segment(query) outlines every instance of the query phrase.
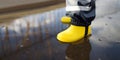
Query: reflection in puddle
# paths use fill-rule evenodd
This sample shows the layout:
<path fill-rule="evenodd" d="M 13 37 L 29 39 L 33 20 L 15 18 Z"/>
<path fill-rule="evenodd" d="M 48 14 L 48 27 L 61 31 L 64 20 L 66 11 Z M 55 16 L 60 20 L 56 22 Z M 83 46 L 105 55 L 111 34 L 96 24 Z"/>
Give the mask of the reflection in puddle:
<path fill-rule="evenodd" d="M 46 41 L 48 46 L 50 47 L 51 42 L 50 44 L 49 41 L 47 39 L 51 38 L 52 36 L 56 36 L 57 33 L 67 27 L 67 26 L 62 24 L 61 22 L 60 24 L 60 18 L 65 15 L 65 11 L 64 8 L 62 8 L 60 9 L 51 11 L 40 14 L 32 15 L 17 19 L 11 23 L 12 24 L 6 25 L 4 23 L 3 27 L 1 24 L 0 31 L 0 56 L 5 56 L 11 53 L 12 52 L 19 50 L 22 48 L 27 47 L 37 42 L 44 42 L 44 40 Z M 49 52 L 48 55 L 51 55 L 51 52 Z M 52 49 L 48 48 L 49 51 Z"/>
<path fill-rule="evenodd" d="M 67 47 L 66 52 L 66 58 L 65 56 L 66 60 L 89 60 L 90 50 L 91 52 L 91 46 L 89 40 L 87 39 L 86 41 L 85 39 L 83 43 L 80 43 L 75 45 L 71 45 L 71 44 Z"/>

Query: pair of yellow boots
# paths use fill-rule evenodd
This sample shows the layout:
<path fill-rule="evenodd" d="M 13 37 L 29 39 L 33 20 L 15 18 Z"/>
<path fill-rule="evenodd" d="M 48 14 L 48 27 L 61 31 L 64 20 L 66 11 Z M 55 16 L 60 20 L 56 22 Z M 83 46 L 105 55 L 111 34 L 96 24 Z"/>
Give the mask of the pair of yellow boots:
<path fill-rule="evenodd" d="M 85 26 L 78 26 L 70 24 L 70 23 L 71 21 L 71 17 L 65 16 L 66 17 L 62 17 L 61 20 L 62 23 L 69 24 L 71 25 L 65 30 L 59 33 L 58 32 L 57 38 L 60 42 L 67 43 L 73 43 L 78 41 L 79 40 L 84 39 L 85 31 Z M 88 33 L 87 36 L 91 35 L 91 28 L 89 25 L 88 29 Z"/>

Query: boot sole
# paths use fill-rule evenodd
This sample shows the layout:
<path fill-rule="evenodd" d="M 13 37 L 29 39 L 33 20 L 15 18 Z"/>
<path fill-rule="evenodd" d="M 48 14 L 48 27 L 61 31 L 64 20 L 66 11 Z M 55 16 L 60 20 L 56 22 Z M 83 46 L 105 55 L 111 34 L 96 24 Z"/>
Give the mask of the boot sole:
<path fill-rule="evenodd" d="M 62 44 L 70 44 L 74 45 L 82 43 L 89 40 L 89 36 L 90 37 L 93 35 L 91 34 L 89 35 L 87 35 L 86 38 L 84 37 L 81 39 L 74 42 L 66 42 L 58 41 Z"/>

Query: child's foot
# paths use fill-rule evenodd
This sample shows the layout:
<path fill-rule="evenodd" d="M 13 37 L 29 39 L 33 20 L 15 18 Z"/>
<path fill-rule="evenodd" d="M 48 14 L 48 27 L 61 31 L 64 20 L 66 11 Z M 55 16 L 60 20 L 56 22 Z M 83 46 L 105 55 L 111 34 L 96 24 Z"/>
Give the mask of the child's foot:
<path fill-rule="evenodd" d="M 80 26 L 70 25 L 70 27 L 65 30 L 61 32 L 57 35 L 57 39 L 62 42 L 70 43 L 75 42 L 85 37 L 85 26 Z M 88 32 L 87 36 L 91 35 L 91 27 L 89 25 L 88 30 Z"/>

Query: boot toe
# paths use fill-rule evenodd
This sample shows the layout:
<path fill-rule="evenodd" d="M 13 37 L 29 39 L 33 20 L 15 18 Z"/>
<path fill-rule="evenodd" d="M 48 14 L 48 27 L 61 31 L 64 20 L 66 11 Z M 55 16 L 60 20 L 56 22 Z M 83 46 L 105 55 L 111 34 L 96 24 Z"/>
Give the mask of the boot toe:
<path fill-rule="evenodd" d="M 74 42 L 82 38 L 82 36 L 81 35 L 77 35 L 76 33 L 76 35 L 72 33 L 68 33 L 65 31 L 62 32 L 57 35 L 57 39 L 61 42 L 64 42 L 69 43 Z"/>

